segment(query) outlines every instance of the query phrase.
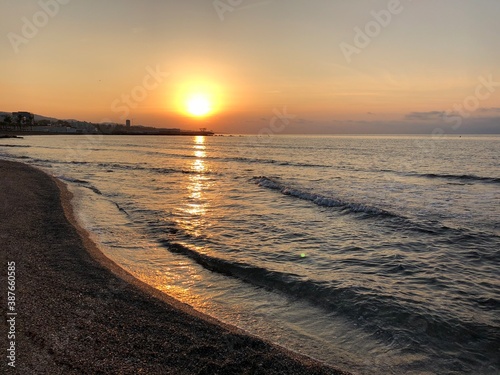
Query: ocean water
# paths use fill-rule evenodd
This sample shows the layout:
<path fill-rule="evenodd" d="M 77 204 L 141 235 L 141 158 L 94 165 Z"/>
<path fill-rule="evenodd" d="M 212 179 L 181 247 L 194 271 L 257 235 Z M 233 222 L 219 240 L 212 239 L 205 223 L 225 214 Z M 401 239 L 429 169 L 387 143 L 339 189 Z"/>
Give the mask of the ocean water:
<path fill-rule="evenodd" d="M 25 162 L 40 168 L 66 182 L 75 196 L 74 203 L 79 219 L 108 256 L 146 282 L 205 313 L 284 346 L 358 374 L 500 374 L 500 136 L 425 137 L 409 136 L 144 137 L 122 136 L 33 136 L 24 139 L 0 140 L 0 158 Z"/>

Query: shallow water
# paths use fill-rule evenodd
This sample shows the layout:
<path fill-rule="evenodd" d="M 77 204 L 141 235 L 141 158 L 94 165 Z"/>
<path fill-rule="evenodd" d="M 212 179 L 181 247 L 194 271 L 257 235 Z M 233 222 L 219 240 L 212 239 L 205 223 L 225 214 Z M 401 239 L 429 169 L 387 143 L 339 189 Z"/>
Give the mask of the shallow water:
<path fill-rule="evenodd" d="M 500 137 L 454 137 L 434 139 L 429 137 L 310 137 L 306 136 L 258 137 L 211 137 L 37 136 L 3 141 L 0 147 L 0 158 L 18 160 L 40 167 L 68 183 L 76 198 L 74 202 L 80 219 L 108 255 L 145 281 L 204 312 L 293 349 L 357 373 L 470 374 L 495 374 L 500 372 L 500 193 Z"/>

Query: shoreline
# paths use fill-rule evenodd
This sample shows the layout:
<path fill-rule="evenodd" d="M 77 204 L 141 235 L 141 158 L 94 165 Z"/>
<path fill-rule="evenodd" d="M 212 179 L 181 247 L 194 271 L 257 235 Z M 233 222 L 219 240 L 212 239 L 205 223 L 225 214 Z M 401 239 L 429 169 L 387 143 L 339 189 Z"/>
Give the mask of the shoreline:
<path fill-rule="evenodd" d="M 77 223 L 71 203 L 71 194 L 64 183 L 26 164 L 0 160 L 0 234 L 5 250 L 1 275 L 5 280 L 7 275 L 7 262 L 16 261 L 19 312 L 16 331 L 17 364 L 16 369 L 8 367 L 6 373 L 71 374 L 119 373 L 124 374 L 241 374 L 347 374 L 315 360 L 270 343 L 201 313 L 135 278 L 104 255 L 91 240 L 87 231 Z M 1 367 L 6 367 L 8 359 L 4 359 Z"/>
<path fill-rule="evenodd" d="M 212 132 L 188 131 L 183 131 L 176 133 L 135 133 L 131 132 L 129 133 L 125 132 L 109 133 L 86 133 L 56 132 L 25 131 L 9 131 L 1 130 L 6 134 L 0 134 L 0 138 L 24 138 L 21 136 L 28 136 L 32 135 L 39 136 L 55 136 L 59 135 L 70 136 L 94 136 L 98 137 L 103 136 L 169 136 L 216 136 L 216 134 Z"/>

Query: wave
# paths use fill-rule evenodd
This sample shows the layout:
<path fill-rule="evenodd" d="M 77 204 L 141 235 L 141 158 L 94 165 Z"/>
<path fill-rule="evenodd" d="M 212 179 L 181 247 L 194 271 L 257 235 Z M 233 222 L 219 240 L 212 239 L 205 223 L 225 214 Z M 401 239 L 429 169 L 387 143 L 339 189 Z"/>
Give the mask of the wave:
<path fill-rule="evenodd" d="M 11 154 L 0 153 L 0 156 L 3 157 L 11 159 L 20 159 L 22 160 L 31 159 L 30 157 L 26 156 L 11 155 Z"/>
<path fill-rule="evenodd" d="M 58 164 L 81 165 L 95 165 L 100 168 L 111 170 L 140 170 L 149 171 L 154 173 L 165 174 L 175 173 L 186 174 L 198 174 L 196 175 L 205 174 L 217 174 L 216 172 L 210 171 L 200 171 L 184 169 L 170 168 L 160 168 L 150 167 L 132 164 L 106 163 L 97 163 L 85 161 L 72 161 L 56 160 L 32 158 L 27 156 L 20 156 L 4 154 L 0 154 L 0 156 L 4 156 L 15 159 L 31 159 L 29 160 L 36 163 L 51 164 Z M 74 181 L 68 180 L 68 182 L 77 182 L 79 181 Z"/>
<path fill-rule="evenodd" d="M 384 169 L 380 170 L 367 170 L 364 172 L 380 172 L 391 173 L 404 176 L 425 178 L 430 179 L 442 179 L 463 182 L 470 182 L 493 183 L 500 183 L 500 178 L 496 177 L 490 177 L 480 176 L 472 174 L 457 174 L 435 173 L 429 173 L 407 172 L 398 171 L 389 169 Z"/>
<path fill-rule="evenodd" d="M 362 204 L 344 201 L 340 199 L 329 197 L 319 194 L 307 192 L 284 185 L 270 178 L 263 176 L 258 177 L 253 177 L 253 182 L 262 187 L 278 191 L 285 195 L 293 196 L 300 199 L 309 201 L 319 206 L 328 207 L 335 207 L 347 212 L 356 213 L 362 213 L 371 216 L 379 216 L 396 218 L 407 219 L 402 216 L 383 209 Z"/>
<path fill-rule="evenodd" d="M 173 173 L 186 174 L 194 174 L 199 175 L 201 174 L 206 175 L 218 173 L 211 171 L 199 171 L 187 169 L 172 168 L 158 167 L 151 167 L 140 165 L 130 164 L 108 163 L 98 163 L 97 165 L 98 167 L 110 170 L 132 170 L 147 171 L 160 174 L 169 174 Z M 71 164 L 95 164 L 88 162 L 78 162 L 72 161 Z"/>
<path fill-rule="evenodd" d="M 99 195 L 103 195 L 103 194 L 99 189 L 92 185 L 88 185 L 90 186 L 83 186 L 91 190 L 95 193 Z"/>
<path fill-rule="evenodd" d="M 124 213 L 128 216 L 130 216 L 130 214 L 123 208 L 117 203 L 116 202 L 112 202 L 115 204 L 119 211 L 123 212 Z"/>
<path fill-rule="evenodd" d="M 111 169 L 134 170 L 144 170 L 151 171 L 155 173 L 171 173 L 194 174 L 217 174 L 216 172 L 210 171 L 198 171 L 186 169 L 166 168 L 156 168 L 132 164 L 108 163 L 97 163 L 86 161 L 51 160 L 26 157 L 22 157 L 26 159 L 30 159 L 34 162 L 79 165 L 97 165 L 98 167 Z M 250 164 L 271 164 L 279 166 L 301 167 L 308 168 L 330 168 L 330 165 L 277 160 L 273 159 L 267 159 L 243 157 L 228 157 L 206 156 L 201 159 L 229 162 L 234 162 Z M 148 151 L 144 154 L 153 155 L 159 155 L 185 159 L 200 159 L 198 156 L 193 155 L 169 153 L 154 151 Z M 20 156 L 5 155 L 14 158 L 21 158 Z"/>
<path fill-rule="evenodd" d="M 291 297 L 306 301 L 331 312 L 339 313 L 360 325 L 368 332 L 387 342 L 393 342 L 406 335 L 407 350 L 414 351 L 427 344 L 431 340 L 436 341 L 437 345 L 450 343 L 459 347 L 477 339 L 478 335 L 484 337 L 492 344 L 498 339 L 491 335 L 495 328 L 488 325 L 460 320 L 452 316 L 440 316 L 428 310 L 425 305 L 411 302 L 405 303 L 390 295 L 383 295 L 376 291 L 360 287 L 337 287 L 329 283 L 314 280 L 291 273 L 286 273 L 238 262 L 234 262 L 198 252 L 182 244 L 163 239 L 159 241 L 168 251 L 188 257 L 204 268 L 213 272 L 238 279 L 246 283 L 274 292 L 278 292 Z M 488 301 L 483 304 L 496 306 L 496 301 Z M 448 339 L 442 341 L 443 336 Z"/>
<path fill-rule="evenodd" d="M 141 170 L 148 171 L 161 174 L 178 173 L 183 174 L 215 174 L 215 172 L 209 171 L 201 171 L 182 169 L 173 168 L 169 168 L 151 167 L 133 164 L 107 163 L 98 163 L 83 161 L 60 161 L 48 160 L 36 159 L 33 161 L 40 162 L 48 162 L 64 164 L 81 165 L 95 165 L 100 168 L 111 170 Z"/>
<path fill-rule="evenodd" d="M 199 171 L 186 169 L 170 168 L 150 167 L 138 165 L 129 164 L 105 163 L 99 163 L 97 166 L 101 168 L 120 170 L 142 170 L 160 174 L 170 174 L 174 173 L 185 174 L 194 174 L 198 175 L 202 174 L 204 175 L 217 174 L 216 172 L 210 171 Z"/>
<path fill-rule="evenodd" d="M 234 157 L 232 158 L 216 158 L 218 159 L 228 161 L 233 161 L 249 163 L 256 164 L 273 164 L 281 166 L 307 167 L 324 168 L 329 168 L 329 165 L 320 164 L 316 164 L 296 162 L 286 161 L 282 161 L 271 159 L 246 158 L 244 157 Z"/>
<path fill-rule="evenodd" d="M 96 187 L 89 182 L 85 180 L 82 180 L 69 177 L 63 175 L 56 177 L 59 179 L 68 182 L 77 184 L 83 187 L 91 190 L 95 193 L 99 195 L 103 195 L 103 193 Z"/>
<path fill-rule="evenodd" d="M 0 147 L 18 148 L 28 148 L 32 146 L 26 145 L 16 145 L 4 144 L 0 144 Z"/>
<path fill-rule="evenodd" d="M 194 155 L 190 154 L 186 154 L 170 153 L 155 151 L 146 151 L 145 154 L 152 155 L 159 155 L 177 158 L 186 159 L 195 159 L 212 160 L 230 162 L 237 162 L 253 164 L 272 164 L 282 166 L 309 167 L 323 168 L 327 168 L 331 167 L 330 165 L 298 162 L 280 160 L 270 159 L 264 159 L 256 157 L 232 156 L 225 157 L 213 156 L 207 156 L 201 157 Z M 251 152 L 246 153 L 250 154 Z"/>
<path fill-rule="evenodd" d="M 450 174 L 426 173 L 424 174 L 411 174 L 409 175 L 421 176 L 426 178 L 435 179 L 439 178 L 442 179 L 454 180 L 476 182 L 496 183 L 500 183 L 500 178 L 492 177 L 484 177 L 471 174 L 464 174 L 460 175 Z"/>
<path fill-rule="evenodd" d="M 455 241 L 462 243 L 473 241 L 481 241 L 490 238 L 493 234 L 474 231 L 464 228 L 455 228 L 447 226 L 437 221 L 428 219 L 420 221 L 416 221 L 400 214 L 388 211 L 377 207 L 353 202 L 349 202 L 339 199 L 305 191 L 295 188 L 287 186 L 273 179 L 263 176 L 251 178 L 251 181 L 262 187 L 277 191 L 284 195 L 290 196 L 298 199 L 308 201 L 320 207 L 330 207 L 339 209 L 340 213 L 355 214 L 361 214 L 358 217 L 362 219 L 375 218 L 385 219 L 384 224 L 397 230 L 414 231 L 430 235 L 447 235 L 452 237 L 446 237 L 446 241 Z"/>
<path fill-rule="evenodd" d="M 85 180 L 82 180 L 69 177 L 62 175 L 61 176 L 57 176 L 58 179 L 68 182 L 76 183 L 81 184 L 89 184 L 89 182 Z"/>
<path fill-rule="evenodd" d="M 480 176 L 472 174 L 457 174 L 435 173 L 429 173 L 407 172 L 400 171 L 389 169 L 381 169 L 379 170 L 375 169 L 371 170 L 367 169 L 360 169 L 352 168 L 353 171 L 369 172 L 374 173 L 382 172 L 411 177 L 415 177 L 431 179 L 442 179 L 456 181 L 463 183 L 472 183 L 476 182 L 483 183 L 500 183 L 500 177 L 492 177 Z"/>
<path fill-rule="evenodd" d="M 29 160 L 35 163 L 49 164 L 78 165 L 95 165 L 100 168 L 109 170 L 142 170 L 160 174 L 175 174 L 173 173 L 186 174 L 206 175 L 219 174 L 216 172 L 207 170 L 205 171 L 199 171 L 186 169 L 170 168 L 151 167 L 132 164 L 106 163 L 98 163 L 86 161 L 74 161 L 56 160 L 33 158 L 26 156 L 20 156 L 1 153 L 0 156 L 16 159 Z M 66 177 L 61 177 L 61 179 L 67 179 L 68 182 L 74 182 L 79 183 L 79 181 L 74 181 Z M 86 180 L 85 183 L 89 183 Z"/>

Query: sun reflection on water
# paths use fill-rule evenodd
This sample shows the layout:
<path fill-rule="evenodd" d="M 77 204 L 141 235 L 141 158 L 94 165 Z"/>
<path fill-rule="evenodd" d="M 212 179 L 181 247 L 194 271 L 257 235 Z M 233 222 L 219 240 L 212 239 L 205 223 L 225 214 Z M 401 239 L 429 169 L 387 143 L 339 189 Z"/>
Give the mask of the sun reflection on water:
<path fill-rule="evenodd" d="M 207 212 L 208 202 L 205 196 L 205 191 L 208 187 L 209 183 L 208 179 L 205 173 L 207 169 L 205 158 L 206 158 L 206 152 L 205 137 L 201 136 L 194 137 L 193 151 L 194 159 L 191 164 L 190 169 L 195 172 L 189 175 L 186 186 L 187 196 L 186 202 L 183 210 L 186 215 L 185 219 L 178 224 L 183 228 L 196 236 L 201 235 L 206 225 L 206 221 L 204 217 Z"/>
<path fill-rule="evenodd" d="M 202 311 L 209 308 L 212 304 L 207 297 L 192 291 L 196 284 L 203 283 L 203 277 L 197 268 L 188 262 L 182 260 L 178 260 L 162 271 L 145 268 L 143 269 L 137 268 L 127 269 L 133 274 L 142 281 L 152 286 L 170 296 L 189 305 L 198 310 Z"/>
<path fill-rule="evenodd" d="M 210 188 L 211 182 L 206 173 L 209 168 L 206 163 L 206 150 L 205 137 L 198 136 L 193 138 L 192 151 L 193 157 L 185 167 L 192 172 L 185 175 L 182 181 L 184 193 L 178 207 L 180 215 L 176 221 L 176 225 L 182 230 L 178 231 L 188 234 L 191 238 L 186 242 L 186 237 L 173 235 L 169 240 L 188 247 L 196 246 L 190 240 L 205 236 L 208 225 L 207 213 L 210 202 L 205 192 Z M 181 257 L 172 264 L 172 268 L 167 269 L 160 273 L 153 273 L 143 274 L 139 277 L 169 295 L 190 305 L 197 309 L 205 309 L 209 307 L 210 303 L 207 297 L 192 292 L 192 288 L 199 283 L 203 283 L 203 278 L 200 274 L 199 269 Z M 197 248 L 196 251 L 203 252 L 204 248 Z"/>

